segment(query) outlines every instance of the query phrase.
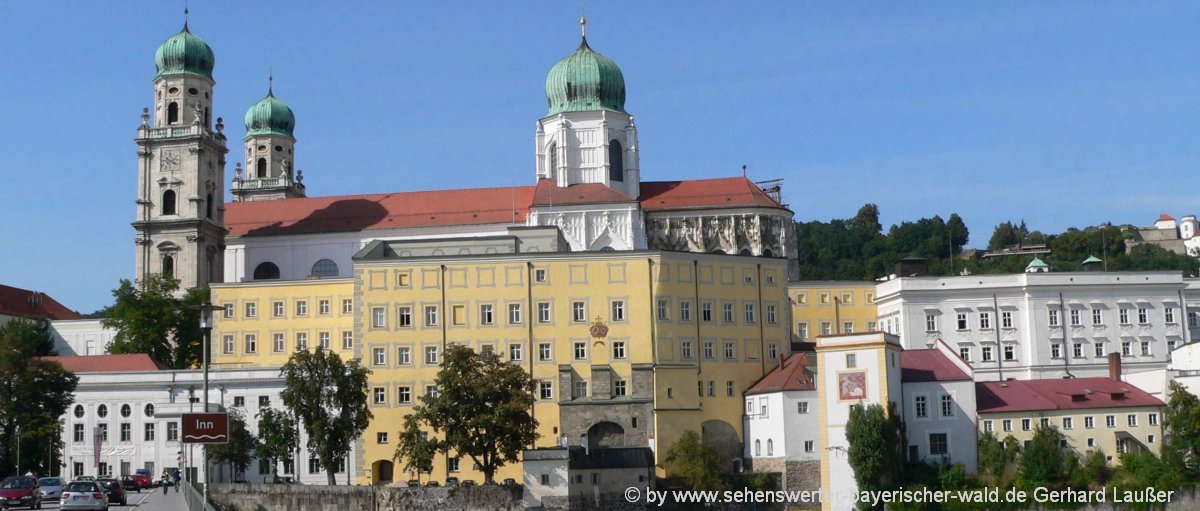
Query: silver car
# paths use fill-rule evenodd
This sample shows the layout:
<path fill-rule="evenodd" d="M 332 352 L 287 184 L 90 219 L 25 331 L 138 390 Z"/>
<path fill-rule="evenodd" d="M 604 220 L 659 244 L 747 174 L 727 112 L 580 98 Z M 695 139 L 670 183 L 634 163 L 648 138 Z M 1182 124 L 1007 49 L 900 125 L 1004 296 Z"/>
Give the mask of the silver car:
<path fill-rule="evenodd" d="M 62 479 L 58 477 L 43 477 L 38 480 L 38 483 L 41 490 L 43 500 L 59 500 L 62 492 L 64 483 Z"/>
<path fill-rule="evenodd" d="M 107 511 L 109 507 L 108 497 L 99 484 L 93 481 L 77 481 L 69 484 L 64 488 L 61 494 L 61 504 L 60 509 L 66 510 L 70 509 L 74 510 Z"/>

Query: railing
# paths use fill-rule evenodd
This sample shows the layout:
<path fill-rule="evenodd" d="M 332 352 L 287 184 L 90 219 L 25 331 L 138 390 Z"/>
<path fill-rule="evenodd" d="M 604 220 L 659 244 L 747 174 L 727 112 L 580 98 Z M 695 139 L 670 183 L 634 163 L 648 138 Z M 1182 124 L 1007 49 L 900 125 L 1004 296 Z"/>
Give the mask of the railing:
<path fill-rule="evenodd" d="M 203 484 L 186 481 L 179 482 L 183 488 L 185 500 L 189 511 L 220 511 L 210 501 L 206 507 L 203 501 Z"/>
<path fill-rule="evenodd" d="M 233 188 L 245 190 L 271 188 L 286 186 L 281 178 L 271 178 L 269 179 L 248 179 L 234 182 Z"/>
<path fill-rule="evenodd" d="M 202 125 L 190 125 L 179 127 L 169 127 L 147 128 L 143 138 L 150 139 L 178 138 L 192 136 L 204 136 L 216 140 L 216 136 L 204 129 Z"/>

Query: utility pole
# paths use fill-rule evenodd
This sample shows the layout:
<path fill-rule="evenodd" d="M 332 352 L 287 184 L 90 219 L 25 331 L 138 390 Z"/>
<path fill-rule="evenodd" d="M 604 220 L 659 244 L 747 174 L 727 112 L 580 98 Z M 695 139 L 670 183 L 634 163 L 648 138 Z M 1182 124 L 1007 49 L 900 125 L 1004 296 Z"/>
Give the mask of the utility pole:
<path fill-rule="evenodd" d="M 204 414 L 209 412 L 209 373 L 211 334 L 213 324 L 213 315 L 214 308 L 212 304 L 206 300 L 201 306 L 200 315 L 200 326 L 202 333 L 203 397 Z M 208 444 L 206 443 L 203 448 L 202 454 L 204 466 L 203 508 L 208 509 L 208 493 L 210 480 L 209 473 L 209 465 L 207 457 Z"/>

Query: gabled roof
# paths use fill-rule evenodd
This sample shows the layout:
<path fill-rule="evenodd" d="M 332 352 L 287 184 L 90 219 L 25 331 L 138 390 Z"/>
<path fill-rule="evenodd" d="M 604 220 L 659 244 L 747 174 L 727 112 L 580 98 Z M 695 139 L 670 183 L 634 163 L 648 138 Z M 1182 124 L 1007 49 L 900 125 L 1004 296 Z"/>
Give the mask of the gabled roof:
<path fill-rule="evenodd" d="M 532 206 L 539 206 L 635 202 L 631 197 L 600 183 L 587 183 L 571 185 L 567 187 L 559 187 L 553 179 L 539 179 L 533 199 Z"/>
<path fill-rule="evenodd" d="M 815 366 L 803 353 L 794 353 L 784 360 L 782 365 L 776 364 L 772 370 L 746 391 L 744 395 L 751 395 L 775 392 L 815 390 L 815 381 L 806 369 Z"/>
<path fill-rule="evenodd" d="M 918 350 L 905 350 L 900 355 L 902 374 L 902 383 L 914 382 L 954 381 L 971 380 L 970 376 L 938 349 L 920 349 Z"/>
<path fill-rule="evenodd" d="M 456 225 L 507 224 L 524 222 L 534 193 L 534 186 L 485 188 L 321 197 L 239 202 L 226 203 L 225 222 L 230 236 L 285 235 Z"/>
<path fill-rule="evenodd" d="M 1157 221 L 1174 221 L 1175 219 L 1174 217 L 1164 212 L 1160 216 Z"/>
<path fill-rule="evenodd" d="M 99 355 L 77 356 L 55 356 L 41 357 L 43 360 L 57 362 L 66 370 L 75 373 L 91 373 L 137 371 L 151 371 L 167 369 L 166 367 L 152 359 L 148 354 L 140 353 L 136 354 Z"/>
<path fill-rule="evenodd" d="M 1163 402 L 1130 383 L 1105 377 L 1088 378 L 1021 380 L 1012 380 L 1001 382 L 980 382 L 976 384 L 977 413 L 988 413 L 1138 407 L 1165 406 Z"/>
<path fill-rule="evenodd" d="M 80 314 L 71 310 L 44 293 L 7 286 L 0 284 L 0 315 L 5 315 L 33 319 L 70 320 L 83 318 Z"/>
<path fill-rule="evenodd" d="M 642 182 L 640 187 L 642 208 L 647 211 L 657 211 L 685 209 L 758 206 L 772 208 L 783 208 L 783 206 L 771 198 L 749 179 L 744 177 L 733 177 L 676 181 Z"/>

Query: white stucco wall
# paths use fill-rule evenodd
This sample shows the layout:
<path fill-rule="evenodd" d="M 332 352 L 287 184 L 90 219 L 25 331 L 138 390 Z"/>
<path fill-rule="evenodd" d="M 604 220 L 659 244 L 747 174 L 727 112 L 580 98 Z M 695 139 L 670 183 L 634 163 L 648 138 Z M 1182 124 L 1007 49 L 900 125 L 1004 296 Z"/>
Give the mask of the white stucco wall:
<path fill-rule="evenodd" d="M 102 319 L 83 319 L 79 320 L 56 320 L 51 322 L 51 331 L 54 341 L 54 350 L 60 355 L 102 355 L 108 353 L 108 348 L 115 339 L 117 333 L 115 329 L 105 328 L 101 323 Z"/>
<path fill-rule="evenodd" d="M 904 419 L 907 437 L 905 456 L 909 456 L 909 448 L 917 445 L 920 460 L 932 463 L 948 462 L 962 464 L 968 473 L 975 473 L 977 469 L 976 397 L 973 380 L 945 382 L 916 382 L 903 384 L 904 404 Z M 929 434 L 942 433 L 947 434 L 947 456 L 932 456 L 930 449 Z M 942 395 L 950 395 L 952 403 L 952 416 L 942 415 L 941 400 Z M 918 417 L 915 403 L 918 396 L 925 397 L 927 413 L 925 417 Z"/>

